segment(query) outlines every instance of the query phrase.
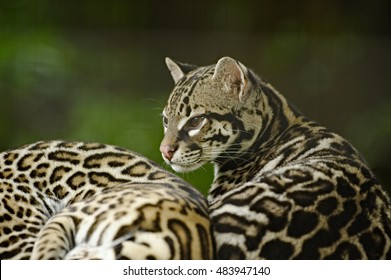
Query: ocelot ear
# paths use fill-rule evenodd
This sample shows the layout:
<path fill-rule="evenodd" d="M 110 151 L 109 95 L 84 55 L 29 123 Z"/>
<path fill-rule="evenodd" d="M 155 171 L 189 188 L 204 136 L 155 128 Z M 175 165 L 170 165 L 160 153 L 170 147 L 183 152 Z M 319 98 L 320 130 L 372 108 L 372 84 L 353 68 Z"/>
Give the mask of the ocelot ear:
<path fill-rule="evenodd" d="M 166 57 L 165 60 L 167 66 L 170 71 L 175 83 L 175 84 L 183 77 L 188 73 L 193 70 L 197 68 L 197 66 L 192 65 L 178 62 L 174 61 L 168 57 Z"/>
<path fill-rule="evenodd" d="M 246 74 L 247 70 L 245 66 L 239 62 L 229 57 L 223 57 L 216 63 L 214 74 L 212 78 L 214 80 L 219 80 L 223 82 L 224 89 L 228 91 L 234 91 L 238 93 L 239 98 L 240 102 L 244 102 L 247 94 L 248 88 L 248 82 L 246 78 Z"/>

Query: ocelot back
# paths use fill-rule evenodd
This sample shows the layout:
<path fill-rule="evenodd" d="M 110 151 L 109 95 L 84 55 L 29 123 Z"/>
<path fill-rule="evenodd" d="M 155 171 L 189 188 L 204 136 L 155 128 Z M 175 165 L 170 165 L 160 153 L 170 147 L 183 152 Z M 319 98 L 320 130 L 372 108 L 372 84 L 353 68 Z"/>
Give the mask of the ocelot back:
<path fill-rule="evenodd" d="M 136 153 L 117 147 L 94 143 L 52 141 L 36 143 L 0 153 L 0 259 L 200 259 L 214 259 L 214 245 L 206 200 L 200 193 L 184 181 L 164 170 L 155 163 Z"/>
<path fill-rule="evenodd" d="M 175 170 L 180 172 L 194 170 L 209 161 L 215 164 L 215 177 L 208 196 L 209 210 L 214 230 L 218 258 L 225 259 L 391 259 L 391 210 L 389 197 L 358 153 L 345 139 L 301 115 L 281 94 L 238 61 L 224 56 L 215 65 L 200 67 L 175 62 L 167 58 L 166 63 L 175 82 L 175 86 L 163 111 L 163 120 L 165 135 L 160 147 L 163 158 Z"/>

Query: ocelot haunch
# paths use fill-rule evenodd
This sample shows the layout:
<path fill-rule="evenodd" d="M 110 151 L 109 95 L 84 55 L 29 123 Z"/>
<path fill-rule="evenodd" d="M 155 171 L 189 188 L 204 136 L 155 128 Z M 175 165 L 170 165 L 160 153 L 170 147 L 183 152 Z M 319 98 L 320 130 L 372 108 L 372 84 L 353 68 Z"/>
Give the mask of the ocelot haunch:
<path fill-rule="evenodd" d="M 307 119 L 300 113 L 274 88 L 241 63 L 229 57 L 223 57 L 215 65 L 200 67 L 175 62 L 167 58 L 166 63 L 175 82 L 175 86 L 163 111 L 164 138 L 161 143 L 160 150 L 164 159 L 175 171 L 184 172 L 196 169 L 207 162 L 213 162 L 215 170 L 214 180 L 208 195 L 209 211 L 213 226 L 218 258 L 223 259 L 391 259 L 391 212 L 390 199 L 355 148 L 339 135 Z"/>
<path fill-rule="evenodd" d="M 164 170 L 155 163 L 136 153 L 117 147 L 95 143 L 50 141 L 36 143 L 0 153 L 0 259 L 209 259 L 214 258 L 214 244 L 205 198 L 191 186 L 179 178 Z"/>

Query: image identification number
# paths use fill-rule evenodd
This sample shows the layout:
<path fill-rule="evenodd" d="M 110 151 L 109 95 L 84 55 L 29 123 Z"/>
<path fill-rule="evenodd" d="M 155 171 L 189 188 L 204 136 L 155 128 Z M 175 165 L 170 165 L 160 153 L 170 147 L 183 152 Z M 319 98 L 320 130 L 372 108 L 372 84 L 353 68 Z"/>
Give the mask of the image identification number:
<path fill-rule="evenodd" d="M 265 276 L 270 275 L 271 271 L 269 267 L 252 267 L 248 266 L 250 267 L 219 267 L 216 271 L 215 273 L 221 275 L 256 275 Z"/>

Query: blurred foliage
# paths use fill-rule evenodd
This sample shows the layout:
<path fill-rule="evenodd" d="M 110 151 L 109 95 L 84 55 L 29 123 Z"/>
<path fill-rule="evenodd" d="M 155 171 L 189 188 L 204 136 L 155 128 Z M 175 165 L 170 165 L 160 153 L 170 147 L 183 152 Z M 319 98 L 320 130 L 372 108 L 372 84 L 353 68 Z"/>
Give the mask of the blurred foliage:
<path fill-rule="evenodd" d="M 388 80 L 391 76 L 390 1 L 281 1 L 249 1 L 209 1 L 201 0 L 191 4 L 181 1 L 70 0 L 66 1 L 40 0 L 0 0 L 0 150 L 43 139 L 58 139 L 96 141 L 125 147 L 143 154 L 159 163 L 163 163 L 158 149 L 162 134 L 160 114 L 173 84 L 163 62 L 165 55 L 184 62 L 203 65 L 216 62 L 218 58 L 228 55 L 241 61 L 269 80 L 305 114 L 343 135 L 359 149 L 385 186 L 391 186 L 391 148 L 389 143 L 391 134 L 391 84 Z M 203 169 L 182 176 L 206 193 L 214 175 L 209 165 Z"/>

